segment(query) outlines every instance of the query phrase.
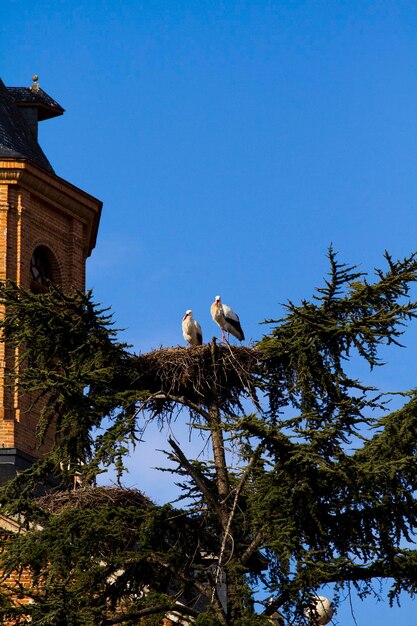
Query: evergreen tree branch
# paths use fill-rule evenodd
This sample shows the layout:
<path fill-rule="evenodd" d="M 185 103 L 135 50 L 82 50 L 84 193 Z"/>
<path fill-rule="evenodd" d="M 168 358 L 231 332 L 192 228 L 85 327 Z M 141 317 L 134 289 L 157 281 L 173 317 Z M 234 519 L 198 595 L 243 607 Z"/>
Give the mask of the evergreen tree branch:
<path fill-rule="evenodd" d="M 168 438 L 168 442 L 174 451 L 175 455 L 174 459 L 185 469 L 198 487 L 206 500 L 208 505 L 221 523 L 224 517 L 224 512 L 222 507 L 215 495 L 212 489 L 212 485 L 210 483 L 187 458 L 178 445 L 172 438 Z"/>
<path fill-rule="evenodd" d="M 166 602 L 161 604 L 148 607 L 127 613 L 108 618 L 103 623 L 102 621 L 103 626 L 110 626 L 116 624 L 121 624 L 144 617 L 161 613 L 174 612 L 186 616 L 197 617 L 199 613 L 193 609 L 184 605 L 177 603 L 175 604 Z"/>
<path fill-rule="evenodd" d="M 214 609 L 217 617 L 222 625 L 227 626 L 227 620 L 221 603 L 216 593 L 212 594 L 212 590 L 204 584 L 197 580 L 193 577 L 185 575 L 185 573 L 177 570 L 174 566 L 160 558 L 158 555 L 150 555 L 147 560 L 152 563 L 153 562 L 170 571 L 174 577 L 178 577 L 185 582 L 194 586 L 203 596 L 207 598 Z M 215 590 L 215 583 L 211 582 L 211 587 Z"/>

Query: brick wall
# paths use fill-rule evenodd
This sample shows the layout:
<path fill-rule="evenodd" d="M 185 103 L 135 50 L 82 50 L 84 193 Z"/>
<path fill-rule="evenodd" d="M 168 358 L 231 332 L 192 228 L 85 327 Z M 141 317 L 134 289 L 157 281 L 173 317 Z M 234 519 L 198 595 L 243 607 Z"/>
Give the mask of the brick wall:
<path fill-rule="evenodd" d="M 94 246 L 101 206 L 99 201 L 52 174 L 46 172 L 27 162 L 0 161 L 0 280 L 10 279 L 26 289 L 31 287 L 30 265 L 33 253 L 39 247 L 47 251 L 51 261 L 53 281 L 65 292 L 74 289 L 85 290 L 85 260 Z M 37 446 L 35 433 L 39 410 L 32 409 L 33 397 L 19 393 L 16 387 L 6 383 L 7 373 L 13 370 L 18 372 L 19 354 L 0 343 L 0 448 L 17 448 L 25 453 L 37 457 L 45 451 Z M 52 434 L 45 443 L 44 449 L 52 445 Z"/>

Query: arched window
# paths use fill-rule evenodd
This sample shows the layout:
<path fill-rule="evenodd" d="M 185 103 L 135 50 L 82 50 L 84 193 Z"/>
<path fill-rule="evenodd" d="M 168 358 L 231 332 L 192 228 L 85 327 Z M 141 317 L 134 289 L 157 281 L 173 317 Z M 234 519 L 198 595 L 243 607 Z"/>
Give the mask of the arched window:
<path fill-rule="evenodd" d="M 51 251 L 45 246 L 38 246 L 34 251 L 31 258 L 30 267 L 30 288 L 34 293 L 39 293 L 47 291 L 49 283 L 59 284 L 59 271 L 57 262 Z"/>

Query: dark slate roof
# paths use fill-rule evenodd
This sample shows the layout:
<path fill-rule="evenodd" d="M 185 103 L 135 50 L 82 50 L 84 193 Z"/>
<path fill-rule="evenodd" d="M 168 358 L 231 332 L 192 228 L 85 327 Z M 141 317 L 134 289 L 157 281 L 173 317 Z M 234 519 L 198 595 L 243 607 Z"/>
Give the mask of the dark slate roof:
<path fill-rule="evenodd" d="M 38 120 L 40 121 L 64 114 L 64 109 L 38 86 L 36 85 L 38 89 L 34 90 L 28 87 L 7 87 L 8 92 L 13 98 L 18 106 L 35 106 L 38 110 Z"/>
<path fill-rule="evenodd" d="M 17 158 L 15 159 L 27 158 L 48 171 L 53 172 L 53 169 L 38 143 L 28 123 L 23 116 L 16 101 L 12 95 L 13 87 L 10 93 L 0 78 L 0 158 Z M 35 95 L 39 97 L 39 91 Z M 48 99 L 50 97 L 45 94 Z"/>

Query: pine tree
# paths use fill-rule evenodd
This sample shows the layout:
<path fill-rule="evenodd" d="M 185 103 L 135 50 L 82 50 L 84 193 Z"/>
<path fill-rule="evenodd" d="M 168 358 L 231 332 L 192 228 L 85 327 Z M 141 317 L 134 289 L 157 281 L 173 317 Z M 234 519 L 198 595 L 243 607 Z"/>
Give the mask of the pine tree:
<path fill-rule="evenodd" d="M 410 298 L 409 288 L 417 278 L 417 257 L 395 261 L 386 253 L 386 270 L 377 270 L 373 282 L 354 266 L 343 265 L 329 249 L 330 274 L 311 300 L 287 304 L 284 317 L 267 320 L 265 337 L 251 348 L 211 343 L 200 347 L 163 349 L 137 356 L 118 340 L 108 312 L 93 304 L 92 293 L 65 295 L 52 286 L 48 294 L 35 295 L 8 284 L 2 285 L 2 338 L 19 354 L 19 393 L 28 394 L 39 408 L 38 441 L 52 428 L 56 443 L 51 453 L 0 490 L 4 515 L 19 516 L 25 532 L 4 534 L 0 569 L 4 572 L 0 598 L 0 612 L 15 623 L 64 625 L 87 624 L 159 624 L 163 616 L 175 612 L 199 626 L 252 626 L 271 623 L 269 615 L 276 609 L 276 623 L 306 623 L 305 609 L 321 585 L 334 584 L 336 591 L 353 584 L 364 595 L 378 578 L 392 579 L 389 597 L 392 602 L 402 592 L 415 593 L 417 584 L 417 553 L 411 546 L 417 523 L 416 474 L 417 398 L 413 390 L 404 395 L 404 407 L 388 413 L 386 395 L 353 377 L 351 359 L 362 358 L 371 369 L 381 366 L 379 347 L 399 343 L 405 325 L 417 315 L 417 303 Z M 210 454 L 202 459 L 187 458 L 179 442 L 168 438 L 166 453 L 171 462 L 173 477 L 182 490 L 182 500 L 160 507 L 137 491 L 88 487 L 102 470 L 115 465 L 122 480 L 128 448 L 140 442 L 144 420 L 158 420 L 161 425 L 183 415 L 184 408 L 194 431 L 208 442 Z M 19 607 L 11 599 L 7 575 L 14 571 L 30 571 L 32 584 L 20 593 L 35 600 L 29 607 Z M 54 476 L 60 488 L 39 498 L 39 489 Z M 74 473 L 80 474 L 83 487 L 74 494 L 71 481 Z"/>

